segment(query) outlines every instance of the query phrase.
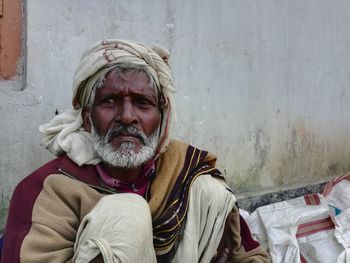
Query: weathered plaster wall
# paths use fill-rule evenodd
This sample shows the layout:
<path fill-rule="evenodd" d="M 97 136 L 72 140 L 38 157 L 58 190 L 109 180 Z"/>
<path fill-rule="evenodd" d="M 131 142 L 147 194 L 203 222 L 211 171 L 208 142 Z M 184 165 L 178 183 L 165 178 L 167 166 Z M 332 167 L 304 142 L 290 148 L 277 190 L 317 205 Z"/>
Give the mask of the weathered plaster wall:
<path fill-rule="evenodd" d="M 4 218 L 8 200 L 16 184 L 31 171 L 53 157 L 39 146 L 40 136 L 37 130 L 38 125 L 49 120 L 55 113 L 70 107 L 71 88 L 73 73 L 83 50 L 94 42 L 104 38 L 127 38 L 149 43 L 159 43 L 169 48 L 173 54 L 171 62 L 177 93 L 178 122 L 174 136 L 219 154 L 219 166 L 224 172 L 231 186 L 239 193 L 262 191 L 267 192 L 323 181 L 350 169 L 350 141 L 347 137 L 350 133 L 350 35 L 347 28 L 350 23 L 350 2 L 345 0 L 262 0 L 223 0 L 219 1 L 201 0 L 153 0 L 149 1 L 135 0 L 71 1 L 35 0 L 27 2 L 27 74 L 25 84 L 20 81 L 0 82 L 0 197 L 0 220 Z M 22 84 L 26 87 L 22 92 L 17 87 Z"/>

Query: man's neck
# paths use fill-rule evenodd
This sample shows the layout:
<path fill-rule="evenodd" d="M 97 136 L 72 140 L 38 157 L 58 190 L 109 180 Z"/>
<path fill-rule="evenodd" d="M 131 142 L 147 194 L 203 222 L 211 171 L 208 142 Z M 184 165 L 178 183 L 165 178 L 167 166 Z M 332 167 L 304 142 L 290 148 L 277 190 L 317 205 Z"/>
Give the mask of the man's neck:
<path fill-rule="evenodd" d="M 112 167 L 104 163 L 101 163 L 102 168 L 106 171 L 108 175 L 121 181 L 125 183 L 129 183 L 130 184 L 134 183 L 141 173 L 142 169 L 142 166 L 140 166 L 136 168 L 120 168 Z"/>

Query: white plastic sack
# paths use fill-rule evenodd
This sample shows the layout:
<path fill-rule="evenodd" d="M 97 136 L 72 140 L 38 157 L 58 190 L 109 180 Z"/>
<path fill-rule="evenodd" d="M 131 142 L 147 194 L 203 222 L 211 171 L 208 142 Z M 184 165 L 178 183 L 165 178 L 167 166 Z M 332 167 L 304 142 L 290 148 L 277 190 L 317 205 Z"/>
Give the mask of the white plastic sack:
<path fill-rule="evenodd" d="M 329 210 L 326 202 L 322 195 L 317 194 L 313 194 L 261 207 L 256 210 L 247 221 L 252 233 L 262 245 L 268 248 L 273 262 L 297 263 L 302 262 L 301 259 L 299 244 L 298 239 L 296 236 L 299 225 L 309 222 L 326 218 L 328 218 Z"/>
<path fill-rule="evenodd" d="M 343 175 L 335 178 L 328 183 L 327 184 L 324 188 L 323 194 L 330 208 L 332 215 L 336 215 L 335 216 L 339 214 L 343 211 L 349 208 L 350 208 L 350 180 L 350 173 Z"/>
<path fill-rule="evenodd" d="M 247 222 L 253 235 L 264 246 L 269 249 L 273 262 L 298 263 L 327 263 L 331 262 L 342 263 L 350 263 L 350 181 L 350 173 L 335 178 L 326 185 L 324 189 L 323 195 L 318 194 L 308 195 L 290 200 L 277 203 L 258 208 L 248 219 Z"/>

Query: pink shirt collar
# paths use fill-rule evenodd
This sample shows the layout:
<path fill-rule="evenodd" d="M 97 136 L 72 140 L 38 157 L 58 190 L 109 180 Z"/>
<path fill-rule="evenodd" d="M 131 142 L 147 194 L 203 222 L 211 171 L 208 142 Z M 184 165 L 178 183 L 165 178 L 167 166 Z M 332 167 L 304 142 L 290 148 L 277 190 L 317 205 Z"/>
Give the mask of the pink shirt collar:
<path fill-rule="evenodd" d="M 141 174 L 133 184 L 129 184 L 121 181 L 108 175 L 105 170 L 103 170 L 102 166 L 99 164 L 96 165 L 96 168 L 99 175 L 102 180 L 106 185 L 115 189 L 119 192 L 126 193 L 135 193 L 140 195 L 143 196 L 145 195 L 150 178 L 155 169 L 155 165 L 154 160 L 150 161 L 142 167 L 142 171 Z"/>

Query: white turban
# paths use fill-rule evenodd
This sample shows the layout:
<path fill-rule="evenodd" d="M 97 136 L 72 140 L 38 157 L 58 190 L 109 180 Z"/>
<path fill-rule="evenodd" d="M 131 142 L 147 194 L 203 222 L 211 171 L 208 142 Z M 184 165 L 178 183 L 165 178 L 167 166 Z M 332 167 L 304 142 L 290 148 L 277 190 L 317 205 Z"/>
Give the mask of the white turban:
<path fill-rule="evenodd" d="M 159 154 L 165 151 L 170 139 L 170 135 L 176 116 L 174 105 L 173 95 L 175 91 L 173 85 L 169 67 L 168 65 L 169 53 L 165 48 L 159 46 L 151 47 L 139 43 L 123 40 L 110 39 L 98 42 L 91 48 L 84 52 L 77 70 L 74 77 L 73 92 L 73 99 L 72 103 L 75 109 L 68 110 L 61 114 L 55 117 L 48 123 L 42 125 L 38 128 L 44 135 L 41 145 L 57 156 L 62 155 L 66 153 L 73 161 L 79 165 L 88 164 L 95 164 L 101 161 L 98 156 L 94 151 L 91 139 L 90 134 L 83 129 L 81 112 L 83 107 L 87 105 L 89 102 L 93 87 L 99 76 L 107 72 L 108 69 L 119 63 L 128 63 L 140 65 L 144 65 L 146 69 L 152 76 L 157 85 L 158 91 L 164 101 L 162 108 L 162 120 L 157 152 Z"/>

